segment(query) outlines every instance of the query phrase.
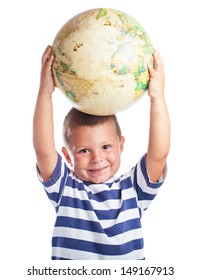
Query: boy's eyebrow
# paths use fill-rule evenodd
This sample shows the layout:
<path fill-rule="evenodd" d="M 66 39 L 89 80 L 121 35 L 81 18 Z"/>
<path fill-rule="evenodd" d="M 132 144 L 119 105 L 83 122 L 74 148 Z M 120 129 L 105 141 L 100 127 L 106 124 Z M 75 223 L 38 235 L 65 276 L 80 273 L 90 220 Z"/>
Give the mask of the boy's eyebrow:
<path fill-rule="evenodd" d="M 86 143 L 84 144 L 76 145 L 77 150 L 78 149 L 82 148 L 86 148 L 91 147 L 92 143 Z M 115 142 L 115 140 L 109 139 L 108 140 L 102 141 L 100 144 L 100 146 L 105 146 L 103 145 L 111 144 Z"/>

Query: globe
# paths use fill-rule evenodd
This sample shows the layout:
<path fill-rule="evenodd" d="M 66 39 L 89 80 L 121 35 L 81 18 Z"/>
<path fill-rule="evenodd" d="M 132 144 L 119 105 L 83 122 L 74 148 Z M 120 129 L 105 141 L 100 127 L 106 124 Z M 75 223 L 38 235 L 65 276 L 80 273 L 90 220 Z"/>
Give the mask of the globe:
<path fill-rule="evenodd" d="M 60 89 L 72 103 L 72 106 L 83 112 L 94 115 L 108 115 L 115 114 L 129 107 L 139 100 L 144 95 L 148 88 L 149 76 L 147 65 L 153 61 L 152 55 L 154 49 L 147 33 L 144 29 L 135 19 L 123 12 L 117 10 L 104 8 L 88 10 L 78 14 L 65 23 L 58 32 L 52 44 L 54 59 L 52 69 L 56 87 Z"/>

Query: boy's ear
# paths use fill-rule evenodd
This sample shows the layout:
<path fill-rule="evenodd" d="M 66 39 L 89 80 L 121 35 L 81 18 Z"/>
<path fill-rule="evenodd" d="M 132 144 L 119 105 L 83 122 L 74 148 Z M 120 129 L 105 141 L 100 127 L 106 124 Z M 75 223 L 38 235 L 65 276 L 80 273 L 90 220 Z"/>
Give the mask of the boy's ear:
<path fill-rule="evenodd" d="M 123 135 L 121 138 L 120 149 L 121 147 L 121 152 L 122 152 L 124 148 L 124 145 L 125 139 Z"/>
<path fill-rule="evenodd" d="M 62 147 L 62 152 L 65 158 L 70 165 L 72 165 L 72 162 L 69 154 L 65 147 Z"/>

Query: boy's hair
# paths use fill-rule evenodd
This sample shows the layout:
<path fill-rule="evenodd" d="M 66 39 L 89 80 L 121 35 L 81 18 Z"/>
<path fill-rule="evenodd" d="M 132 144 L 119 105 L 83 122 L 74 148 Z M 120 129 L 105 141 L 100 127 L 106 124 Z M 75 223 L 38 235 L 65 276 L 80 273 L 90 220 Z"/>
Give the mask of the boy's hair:
<path fill-rule="evenodd" d="M 110 123 L 116 131 L 117 135 L 121 138 L 121 130 L 116 116 L 115 115 L 103 116 L 97 116 L 84 113 L 74 108 L 72 108 L 66 116 L 64 120 L 63 127 L 63 136 L 65 144 L 69 147 L 70 138 L 71 132 L 74 129 L 78 127 L 84 126 L 88 126 L 90 127 L 106 123 Z"/>

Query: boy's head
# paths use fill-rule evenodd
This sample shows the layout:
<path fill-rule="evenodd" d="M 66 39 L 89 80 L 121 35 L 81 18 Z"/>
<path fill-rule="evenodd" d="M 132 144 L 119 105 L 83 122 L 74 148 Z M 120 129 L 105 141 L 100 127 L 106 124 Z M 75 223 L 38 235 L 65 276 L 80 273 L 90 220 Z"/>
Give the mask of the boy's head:
<path fill-rule="evenodd" d="M 115 175 L 120 165 L 120 158 L 124 143 L 124 137 L 121 136 L 121 130 L 115 115 L 107 116 L 96 116 L 87 114 L 72 108 L 65 118 L 63 128 L 63 134 L 65 145 L 67 149 L 63 148 L 63 152 L 67 161 L 72 165 L 77 176 L 82 180 L 97 183 L 103 183 Z"/>
<path fill-rule="evenodd" d="M 73 107 L 69 112 L 65 118 L 63 125 L 63 135 L 65 144 L 69 149 L 70 145 L 70 137 L 73 130 L 79 127 L 92 127 L 97 126 L 101 124 L 107 123 L 111 124 L 109 125 L 114 128 L 118 137 L 121 138 L 121 130 L 119 124 L 115 115 L 105 116 L 100 116 L 90 115 L 77 110 Z"/>

